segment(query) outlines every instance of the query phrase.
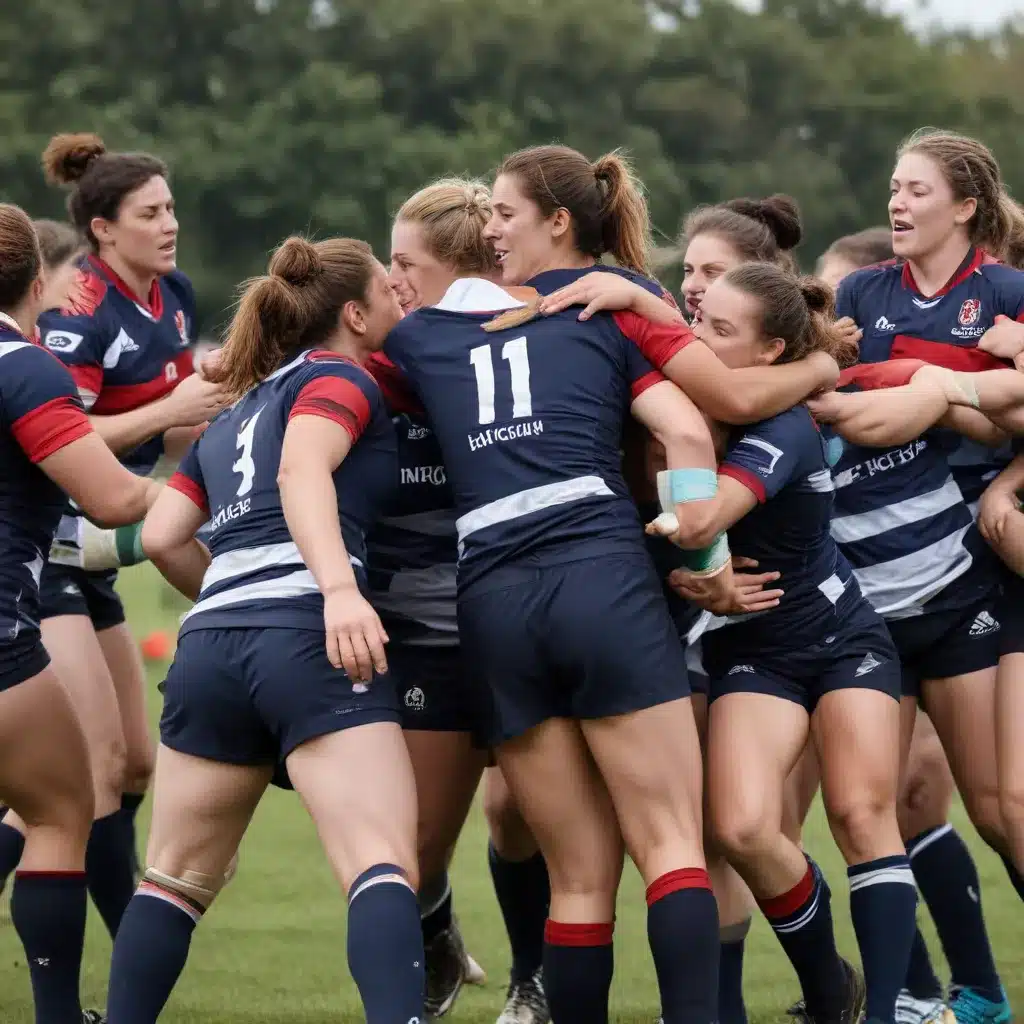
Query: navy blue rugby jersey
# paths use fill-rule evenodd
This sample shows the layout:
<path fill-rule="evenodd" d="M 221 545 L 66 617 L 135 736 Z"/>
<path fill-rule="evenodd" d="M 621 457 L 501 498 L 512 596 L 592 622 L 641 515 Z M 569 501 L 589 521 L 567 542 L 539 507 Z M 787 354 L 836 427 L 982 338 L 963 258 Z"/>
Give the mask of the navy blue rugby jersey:
<path fill-rule="evenodd" d="M 969 606 L 986 595 L 995 583 L 996 561 L 974 524 L 974 516 L 950 468 L 951 431 L 935 429 L 907 444 L 885 449 L 856 445 L 824 430 L 834 454 L 833 477 L 835 500 L 831 533 L 852 567 L 865 597 L 884 618 L 893 619 Z M 890 363 L 854 366 L 842 373 L 840 391 L 870 390 L 907 384 L 916 364 Z"/>
<path fill-rule="evenodd" d="M 365 537 L 396 485 L 397 465 L 394 430 L 373 377 L 358 364 L 328 351 L 307 350 L 277 370 L 231 408 L 219 414 L 188 452 L 168 485 L 182 492 L 211 517 L 206 541 L 213 556 L 196 603 L 183 620 L 181 634 L 197 629 L 261 626 L 323 630 L 323 602 L 317 584 L 290 535 L 281 505 L 277 479 L 285 430 L 292 416 L 317 415 L 341 424 L 353 437 L 353 446 L 334 474 L 343 539 L 361 585 L 365 580 Z"/>
<path fill-rule="evenodd" d="M 706 634 L 703 640 L 710 654 L 712 647 L 733 648 L 788 649 L 818 642 L 864 600 L 851 569 L 829 533 L 834 495 L 825 441 L 806 407 L 801 405 L 772 418 L 735 431 L 718 473 L 744 484 L 756 497 L 759 504 L 728 530 L 730 547 L 735 554 L 758 560 L 760 571 L 780 571 L 780 585 L 785 592 L 777 608 L 766 612 L 730 617 L 725 628 Z"/>
<path fill-rule="evenodd" d="M 145 301 L 138 297 L 110 267 L 93 254 L 83 259 L 68 308 L 44 312 L 38 321 L 41 343 L 69 367 L 87 411 L 97 415 L 114 415 L 134 410 L 168 395 L 181 380 L 193 372 L 193 357 L 190 347 L 198 338 L 194 293 L 186 276 L 177 270 L 156 280 Z M 120 459 L 127 468 L 148 475 L 163 451 L 163 437 L 154 437 Z"/>
<path fill-rule="evenodd" d="M 891 359 L 912 358 L 957 370 L 972 371 L 1006 367 L 1007 363 L 977 348 L 978 339 L 993 325 L 998 314 L 1024 322 L 1024 273 L 996 261 L 981 249 L 972 248 L 959 269 L 939 292 L 927 298 L 918 289 L 908 263 L 895 260 L 853 272 L 840 283 L 837 298 L 837 316 L 850 316 L 865 332 L 860 345 L 860 362 L 875 363 Z M 955 479 L 968 503 L 974 508 L 988 482 L 1008 463 L 1009 450 L 996 452 L 968 439 L 951 434 L 949 463 Z"/>
<path fill-rule="evenodd" d="M 35 465 L 92 430 L 71 375 L 51 354 L 13 329 L 4 317 L 0 322 L 0 643 L 39 629 L 39 584 L 44 562 L 67 501 L 66 494 Z"/>
<path fill-rule="evenodd" d="M 663 377 L 650 364 L 661 366 L 693 338 L 684 328 L 656 326 L 630 313 L 601 314 L 582 324 L 575 309 L 492 334 L 481 329 L 496 311 L 522 305 L 500 287 L 478 279 L 457 280 L 438 306 L 419 310 L 406 317 L 390 334 L 385 351 L 406 374 L 423 404 L 439 442 L 455 498 L 459 552 L 459 587 L 463 589 L 500 564 L 529 558 L 538 566 L 644 548 L 638 517 L 622 477 L 620 459 L 623 424 L 633 398 Z"/>
<path fill-rule="evenodd" d="M 421 406 L 400 372 L 383 354 L 376 353 L 368 364 L 380 387 L 395 428 L 399 467 L 399 484 L 393 498 L 367 537 L 368 575 L 371 598 L 392 643 L 405 643 L 417 646 L 455 646 L 459 643 L 456 606 L 457 538 L 454 499 L 445 470 L 440 446 Z"/>

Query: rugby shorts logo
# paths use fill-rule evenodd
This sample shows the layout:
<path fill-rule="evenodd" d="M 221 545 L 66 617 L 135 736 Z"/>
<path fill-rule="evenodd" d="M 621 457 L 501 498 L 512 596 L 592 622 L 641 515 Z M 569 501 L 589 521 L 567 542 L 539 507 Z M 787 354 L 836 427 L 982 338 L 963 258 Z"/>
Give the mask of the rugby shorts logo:
<path fill-rule="evenodd" d="M 897 329 L 895 324 L 882 315 L 877 320 L 874 325 L 875 330 L 883 332 L 892 332 Z"/>
<path fill-rule="evenodd" d="M 83 595 L 79 587 L 73 583 L 68 583 L 62 589 L 62 593 L 68 596 L 79 597 Z"/>
<path fill-rule="evenodd" d="M 419 711 L 425 709 L 425 693 L 420 687 L 416 686 L 406 691 L 404 698 L 404 702 L 407 708 Z"/>
<path fill-rule="evenodd" d="M 988 635 L 1000 630 L 1001 626 L 988 611 L 982 611 L 974 620 L 970 628 L 969 633 L 970 637 L 978 637 Z"/>
<path fill-rule="evenodd" d="M 868 652 L 855 672 L 855 677 L 860 677 L 869 673 L 883 663 L 870 652 Z"/>
<path fill-rule="evenodd" d="M 756 674 L 756 670 L 752 665 L 746 664 L 739 664 L 731 667 L 727 674 L 731 676 L 737 674 L 741 673 Z"/>

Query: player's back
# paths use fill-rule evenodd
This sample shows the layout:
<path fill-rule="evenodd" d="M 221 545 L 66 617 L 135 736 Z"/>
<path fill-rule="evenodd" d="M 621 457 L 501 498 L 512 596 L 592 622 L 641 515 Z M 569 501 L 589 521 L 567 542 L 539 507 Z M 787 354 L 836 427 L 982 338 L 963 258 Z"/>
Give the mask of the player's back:
<path fill-rule="evenodd" d="M 67 433 L 73 426 L 65 411 L 73 407 L 81 414 L 81 403 L 74 395 L 74 386 L 66 371 L 50 354 L 0 323 L 0 637 L 14 637 L 24 625 L 37 626 L 38 581 L 51 542 L 67 500 L 62 490 L 35 465 L 67 440 Z"/>
<path fill-rule="evenodd" d="M 285 520 L 277 480 L 286 428 L 292 416 L 311 412 L 316 415 L 342 406 L 360 418 L 356 441 L 334 475 L 343 538 L 353 566 L 361 571 L 365 563 L 365 536 L 396 484 L 395 435 L 374 380 L 362 367 L 329 352 L 307 351 L 285 365 L 216 418 L 186 457 L 172 481 L 175 487 L 209 510 L 210 520 L 207 542 L 213 557 L 198 601 L 185 620 L 185 628 L 222 628 L 235 625 L 286 625 L 322 629 L 322 601 L 315 579 L 305 566 Z M 351 417 L 342 413 L 339 423 Z"/>
<path fill-rule="evenodd" d="M 456 505 L 460 551 L 460 588 L 500 563 L 528 558 L 544 565 L 633 549 L 642 542 L 636 513 L 621 476 L 620 459 L 622 428 L 633 396 L 655 372 L 608 315 L 580 323 L 576 309 L 489 334 L 482 329 L 498 310 L 518 305 L 506 292 L 485 282 L 457 282 L 439 306 L 414 312 L 397 326 L 389 338 L 387 352 L 406 373 L 422 401 L 441 446 Z"/>

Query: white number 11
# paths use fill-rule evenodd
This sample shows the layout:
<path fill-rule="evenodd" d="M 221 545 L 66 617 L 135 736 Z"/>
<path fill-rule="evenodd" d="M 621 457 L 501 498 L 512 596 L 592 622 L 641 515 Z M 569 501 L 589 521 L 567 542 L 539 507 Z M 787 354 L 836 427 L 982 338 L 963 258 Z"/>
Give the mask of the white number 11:
<path fill-rule="evenodd" d="M 506 341 L 502 349 L 502 358 L 509 363 L 513 403 L 512 418 L 523 418 L 532 416 L 532 397 L 530 387 L 530 370 L 526 336 Z M 481 345 L 470 350 L 470 361 L 475 371 L 478 394 L 478 418 L 481 425 L 493 423 L 495 419 L 495 378 L 491 345 Z"/>

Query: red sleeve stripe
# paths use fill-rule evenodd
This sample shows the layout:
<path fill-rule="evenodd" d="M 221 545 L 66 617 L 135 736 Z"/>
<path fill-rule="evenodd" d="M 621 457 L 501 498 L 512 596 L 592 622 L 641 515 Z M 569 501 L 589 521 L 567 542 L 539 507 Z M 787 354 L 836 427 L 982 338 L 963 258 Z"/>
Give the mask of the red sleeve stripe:
<path fill-rule="evenodd" d="M 1011 363 L 974 347 L 965 347 L 942 342 L 935 342 L 904 335 L 898 335 L 894 338 L 890 359 L 906 358 L 923 360 L 928 363 L 959 371 L 971 372 L 1007 368 Z"/>
<path fill-rule="evenodd" d="M 207 496 L 202 486 L 190 477 L 177 470 L 168 481 L 167 486 L 189 498 L 200 510 L 208 514 L 208 501 Z"/>
<path fill-rule="evenodd" d="M 370 403 L 363 391 L 351 381 L 336 377 L 320 377 L 306 384 L 299 393 L 289 413 L 289 420 L 295 417 L 305 415 L 321 417 L 336 422 L 350 433 L 353 443 L 359 440 L 370 419 Z"/>
<path fill-rule="evenodd" d="M 733 479 L 749 489 L 755 496 L 759 503 L 764 503 L 767 499 L 766 491 L 763 483 L 754 473 L 741 467 L 730 464 L 722 464 L 718 470 L 718 475 Z"/>
<path fill-rule="evenodd" d="M 1024 323 L 1024 311 L 1022 311 L 1016 318 L 1016 322 L 1020 323 Z"/>
<path fill-rule="evenodd" d="M 130 385 L 102 386 L 95 404 L 90 411 L 97 415 L 114 415 L 135 410 L 166 396 L 185 378 L 194 372 L 194 357 L 190 351 L 180 353 L 174 360 L 164 365 L 159 376 L 149 381 Z"/>
<path fill-rule="evenodd" d="M 12 423 L 12 433 L 18 444 L 33 463 L 38 463 L 75 441 L 91 433 L 93 428 L 81 407 L 69 396 L 61 396 L 35 408 Z"/>
<path fill-rule="evenodd" d="M 922 360 L 901 358 L 879 363 L 857 364 L 842 371 L 837 386 L 842 387 L 855 383 L 864 391 L 897 387 L 908 384 L 915 373 L 927 364 Z"/>
<path fill-rule="evenodd" d="M 662 369 L 669 360 L 694 340 L 694 335 L 687 326 L 681 323 L 663 324 L 656 324 L 630 311 L 619 311 L 612 314 L 614 320 L 624 335 L 636 344 L 644 356 L 658 369 Z"/>
<path fill-rule="evenodd" d="M 658 370 L 653 370 L 643 375 L 631 383 L 631 396 L 633 401 L 651 387 L 668 379 Z"/>
<path fill-rule="evenodd" d="M 102 388 L 103 378 L 103 367 L 92 365 L 69 365 L 67 367 L 81 396 L 87 407 L 94 403 Z"/>

